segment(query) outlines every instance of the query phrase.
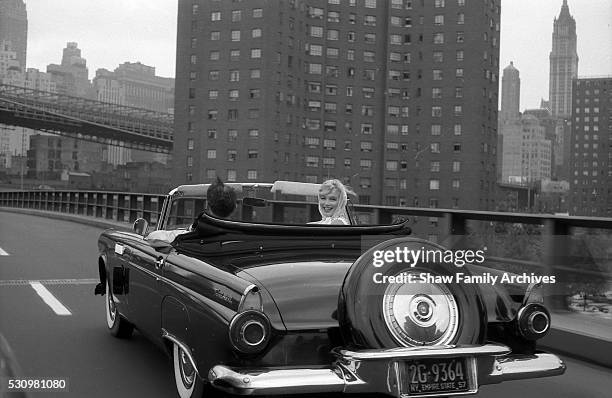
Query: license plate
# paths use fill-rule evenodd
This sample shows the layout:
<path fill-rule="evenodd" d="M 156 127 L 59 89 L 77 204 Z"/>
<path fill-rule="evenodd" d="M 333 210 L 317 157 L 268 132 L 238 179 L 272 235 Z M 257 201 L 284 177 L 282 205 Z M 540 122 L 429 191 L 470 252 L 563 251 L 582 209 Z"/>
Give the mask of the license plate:
<path fill-rule="evenodd" d="M 475 392 L 477 387 L 476 384 L 472 358 L 429 358 L 411 361 L 407 361 L 398 363 L 398 378 L 400 381 L 400 397 L 413 397 L 443 394 L 462 394 Z"/>

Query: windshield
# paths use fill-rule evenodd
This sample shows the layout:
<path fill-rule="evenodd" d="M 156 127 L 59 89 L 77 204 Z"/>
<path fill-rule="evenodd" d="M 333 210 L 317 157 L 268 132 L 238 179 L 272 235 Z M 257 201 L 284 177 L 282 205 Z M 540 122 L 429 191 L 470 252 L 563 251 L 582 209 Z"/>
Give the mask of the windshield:
<path fill-rule="evenodd" d="M 166 229 L 178 229 L 189 228 L 198 214 L 206 208 L 206 200 L 202 198 L 180 198 L 171 202 L 166 225 Z"/>
<path fill-rule="evenodd" d="M 358 198 L 351 192 L 347 202 L 340 202 L 333 194 L 327 195 L 319 193 L 320 184 L 316 184 L 282 181 L 278 181 L 273 184 L 243 184 L 229 183 L 225 185 L 232 187 L 236 195 L 236 205 L 230 215 L 223 215 L 215 214 L 208 206 L 206 198 L 207 184 L 184 186 L 179 187 L 171 193 L 166 214 L 164 229 L 188 229 L 201 212 L 206 211 L 220 218 L 236 221 L 258 223 L 267 223 L 297 225 L 305 225 L 313 223 L 349 225 L 372 225 L 372 212 L 364 206 L 355 207 Z M 324 215 L 335 213 L 345 216 L 339 221 Z"/>

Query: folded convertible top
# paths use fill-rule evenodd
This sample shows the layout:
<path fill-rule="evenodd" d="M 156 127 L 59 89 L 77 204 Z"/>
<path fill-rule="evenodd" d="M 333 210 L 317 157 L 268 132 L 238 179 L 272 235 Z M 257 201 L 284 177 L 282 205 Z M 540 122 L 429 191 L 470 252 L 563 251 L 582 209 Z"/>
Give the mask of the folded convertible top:
<path fill-rule="evenodd" d="M 386 225 L 330 225 L 314 224 L 294 225 L 267 223 L 259 223 L 228 220 L 217 218 L 204 212 L 199 215 L 196 231 L 202 236 L 210 236 L 213 230 L 215 234 L 224 233 L 238 233 L 263 236 L 278 235 L 283 237 L 292 236 L 327 236 L 331 237 L 371 235 L 409 235 L 411 231 L 407 220 L 401 223 Z"/>

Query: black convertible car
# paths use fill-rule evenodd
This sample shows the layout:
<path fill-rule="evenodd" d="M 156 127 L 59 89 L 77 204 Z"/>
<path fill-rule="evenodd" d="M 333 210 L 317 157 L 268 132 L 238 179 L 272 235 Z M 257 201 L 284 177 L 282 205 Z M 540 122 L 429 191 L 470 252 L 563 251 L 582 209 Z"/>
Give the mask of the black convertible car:
<path fill-rule="evenodd" d="M 387 225 L 334 225 L 265 223 L 259 220 L 267 211 L 265 200 L 251 197 L 268 195 L 270 202 L 279 191 L 301 185 L 279 182 L 273 184 L 233 184 L 241 194 L 241 216 L 223 220 L 204 213 L 207 184 L 176 187 L 167 197 L 156 230 L 157 235 L 168 235 L 168 240 L 149 238 L 147 221 L 136 220 L 133 233 L 107 230 L 98 238 L 100 281 L 95 293 L 105 295 L 107 327 L 117 337 L 129 337 L 135 328 L 163 347 L 172 356 L 176 387 L 181 398 L 213 394 L 264 395 L 314 393 L 379 393 L 397 397 L 455 396 L 476 393 L 480 385 L 518 379 L 560 375 L 566 368 L 557 356 L 537 350 L 536 343 L 550 328 L 550 315 L 543 305 L 539 286 L 446 283 L 460 270 L 443 262 L 427 261 L 411 266 L 396 259 L 374 267 L 377 253 L 410 250 L 445 251 L 443 246 L 412 237 L 406 223 Z M 483 267 L 466 265 L 460 269 L 463 276 L 497 272 Z M 290 214 L 284 218 L 306 221 L 310 215 Z M 432 278 L 421 282 L 419 278 L 424 272 Z"/>

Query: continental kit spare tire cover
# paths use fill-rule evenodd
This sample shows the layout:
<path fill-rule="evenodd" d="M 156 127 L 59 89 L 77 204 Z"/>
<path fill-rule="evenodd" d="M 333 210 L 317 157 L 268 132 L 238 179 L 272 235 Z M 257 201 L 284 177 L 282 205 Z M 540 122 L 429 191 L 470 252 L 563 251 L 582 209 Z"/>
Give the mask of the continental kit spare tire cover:
<path fill-rule="evenodd" d="M 365 348 L 386 348 L 454 344 L 474 344 L 483 342 L 486 335 L 487 313 L 478 286 L 473 284 L 455 283 L 455 272 L 470 273 L 465 267 L 459 268 L 454 264 L 443 263 L 433 252 L 450 253 L 442 246 L 419 238 L 401 237 L 380 243 L 371 248 L 356 260 L 345 277 L 339 298 L 338 319 L 344 339 L 350 346 Z M 430 258 L 422 257 L 423 262 L 418 261 L 413 268 L 403 254 L 411 250 L 416 254 L 421 251 Z M 400 257 L 386 262 L 381 266 L 381 254 L 388 251 L 400 252 Z M 423 273 L 428 280 L 423 282 L 420 278 Z"/>

